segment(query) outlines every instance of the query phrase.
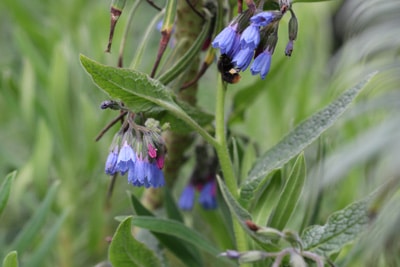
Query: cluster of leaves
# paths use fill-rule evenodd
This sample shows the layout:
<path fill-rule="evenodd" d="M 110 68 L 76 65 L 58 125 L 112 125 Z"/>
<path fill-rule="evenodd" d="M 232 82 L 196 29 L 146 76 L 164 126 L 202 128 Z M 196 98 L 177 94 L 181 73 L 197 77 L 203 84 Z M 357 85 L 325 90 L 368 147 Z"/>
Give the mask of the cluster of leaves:
<path fill-rule="evenodd" d="M 265 185 L 271 177 L 271 173 L 278 171 L 288 162 L 302 151 L 336 121 L 371 77 L 369 77 L 344 93 L 334 102 L 299 125 L 276 145 L 264 154 L 256 163 L 241 187 L 241 196 L 239 201 L 252 205 L 263 202 L 258 199 L 253 203 L 254 196 L 263 195 L 266 188 Z M 94 82 L 112 97 L 123 101 L 129 108 L 135 109 L 140 101 L 145 101 L 148 108 L 162 108 L 172 113 L 178 118 L 188 119 L 189 115 L 183 109 L 179 109 L 171 96 L 169 89 L 145 75 L 134 70 L 122 69 L 102 65 L 84 56 L 81 56 L 82 65 L 92 77 Z M 177 222 L 140 216 L 138 217 L 124 219 L 116 233 L 110 248 L 110 261 L 117 266 L 126 266 L 121 263 L 140 265 L 136 261 L 141 257 L 132 257 L 141 251 L 145 254 L 146 249 L 129 235 L 130 227 L 131 223 L 137 226 L 145 228 L 157 233 L 156 237 L 168 247 L 175 244 L 171 251 L 175 253 L 181 253 L 175 246 L 181 242 L 166 237 L 169 242 L 165 242 L 165 234 L 176 235 L 182 239 L 215 254 L 216 250 L 209 244 L 203 241 L 200 236 Z M 302 237 L 305 249 L 315 250 L 323 256 L 337 252 L 348 242 L 356 238 L 368 221 L 368 206 L 365 201 L 361 203 L 356 203 L 333 215 L 325 226 L 321 227 L 315 226 L 306 229 Z M 275 208 L 269 219 L 269 226 L 283 230 L 295 209 L 303 188 L 306 175 L 304 162 L 302 154 L 297 160 L 290 175 L 287 179 Z M 221 180 L 218 180 L 224 198 L 232 214 L 236 216 L 239 221 L 250 236 L 263 246 L 270 249 L 271 240 L 253 233 L 246 225 L 246 221 L 254 221 L 251 216 L 234 198 Z M 143 254 L 143 261 L 149 266 L 153 264 L 156 258 Z M 138 214 L 151 213 L 140 207 Z M 184 253 L 180 258 L 184 261 L 188 255 Z M 190 120 L 188 126 L 192 126 Z M 139 205 L 135 201 L 134 206 Z M 160 239 L 159 233 L 163 234 Z M 197 261 L 198 266 L 202 265 Z"/>

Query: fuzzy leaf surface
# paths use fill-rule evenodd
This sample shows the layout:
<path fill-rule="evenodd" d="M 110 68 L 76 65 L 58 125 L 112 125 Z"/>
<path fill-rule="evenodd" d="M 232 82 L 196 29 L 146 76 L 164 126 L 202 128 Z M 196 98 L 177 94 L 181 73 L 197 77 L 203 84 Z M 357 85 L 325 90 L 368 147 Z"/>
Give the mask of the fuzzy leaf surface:
<path fill-rule="evenodd" d="M 90 76 L 96 85 L 113 99 L 122 101 L 128 109 L 134 112 L 148 112 L 155 114 L 156 118 L 163 121 L 168 120 L 171 125 L 171 130 L 180 131 L 188 131 L 187 125 L 180 119 L 183 117 L 190 117 L 200 125 L 204 125 L 209 123 L 213 120 L 213 116 L 198 109 L 176 100 L 173 92 L 157 80 L 151 78 L 146 74 L 130 69 L 118 68 L 101 64 L 82 55 L 80 57 L 82 65 Z M 167 113 L 162 111 L 168 111 Z"/>
<path fill-rule="evenodd" d="M 264 178 L 272 171 L 280 168 L 286 163 L 297 155 L 315 140 L 336 121 L 343 112 L 347 109 L 350 104 L 367 83 L 375 74 L 375 73 L 369 75 L 357 85 L 341 94 L 338 98 L 325 108 L 301 123 L 292 131 L 282 139 L 279 143 L 274 146 L 258 159 L 241 188 L 241 199 L 248 201 L 252 199 L 259 187 L 263 182 Z"/>
<path fill-rule="evenodd" d="M 328 218 L 327 223 L 323 226 L 316 225 L 306 228 L 302 234 L 301 238 L 303 241 L 304 249 L 314 251 L 321 255 L 328 255 L 339 251 L 343 246 L 357 238 L 359 234 L 365 230 L 370 220 L 368 216 L 369 198 L 354 203 L 341 210 L 334 213 Z"/>
<path fill-rule="evenodd" d="M 108 255 L 110 261 L 114 267 L 156 267 L 161 266 L 161 263 L 152 250 L 151 250 L 146 246 L 142 243 L 136 240 L 132 235 L 131 231 L 131 227 L 132 217 L 127 217 L 121 222 L 116 231 L 111 242 Z"/>

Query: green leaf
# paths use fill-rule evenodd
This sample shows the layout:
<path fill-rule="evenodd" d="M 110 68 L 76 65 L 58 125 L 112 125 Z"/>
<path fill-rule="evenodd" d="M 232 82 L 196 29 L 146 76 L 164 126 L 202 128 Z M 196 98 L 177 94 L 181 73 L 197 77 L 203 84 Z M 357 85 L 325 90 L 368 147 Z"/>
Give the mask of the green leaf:
<path fill-rule="evenodd" d="M 166 211 L 168 218 L 184 223 L 184 220 L 180 211 L 175 201 L 174 200 L 170 190 L 167 188 L 165 188 L 164 193 L 164 203 Z"/>
<path fill-rule="evenodd" d="M 60 182 L 55 182 L 49 190 L 45 198 L 36 211 L 33 217 L 29 219 L 29 220 L 24 226 L 22 230 L 18 235 L 10 247 L 16 250 L 21 254 L 26 250 L 29 245 L 33 243 L 34 238 L 40 234 L 39 230 L 43 227 L 46 217 L 46 215 L 50 212 L 51 206 L 54 201 L 56 197 L 56 193 Z"/>
<path fill-rule="evenodd" d="M 236 218 L 247 234 L 250 236 L 264 248 L 269 251 L 276 251 L 276 248 L 271 245 L 271 240 L 264 236 L 256 234 L 255 232 L 250 230 L 246 224 L 246 221 L 250 221 L 253 222 L 252 216 L 235 200 L 222 180 L 218 175 L 217 180 L 223 196 L 231 212 Z"/>
<path fill-rule="evenodd" d="M 198 251 L 193 245 L 173 236 L 167 234 L 155 232 L 156 231 L 150 231 L 157 239 L 157 240 L 174 254 L 179 259 L 187 266 L 202 266 L 203 264 L 202 260 Z M 133 206 L 135 211 L 138 215 L 145 216 L 152 216 L 154 217 L 153 213 L 143 206 L 137 198 L 132 194 L 131 197 L 131 202 Z"/>
<path fill-rule="evenodd" d="M 173 100 L 173 96 L 172 92 L 159 82 L 157 80 L 151 79 L 148 75 L 131 69 L 117 68 L 100 64 L 80 54 L 80 59 L 83 66 L 92 78 L 95 84 L 112 98 L 122 100 L 126 106 L 134 112 L 145 112 L 155 110 L 153 109 L 159 110 L 159 107 L 174 109 L 177 109 L 177 105 Z"/>
<path fill-rule="evenodd" d="M 281 193 L 277 204 L 274 211 L 270 216 L 268 226 L 279 230 L 283 230 L 295 209 L 298 203 L 304 185 L 306 174 L 306 168 L 303 154 L 300 154 L 295 163 L 292 171 L 287 180 Z"/>
<path fill-rule="evenodd" d="M 150 230 L 157 233 L 162 233 L 177 237 L 188 242 L 189 243 L 194 245 L 200 249 L 204 250 L 212 255 L 216 255 L 221 252 L 216 248 L 207 240 L 203 236 L 189 228 L 183 224 L 179 222 L 167 219 L 145 216 L 135 216 L 132 221 L 133 225 Z"/>
<path fill-rule="evenodd" d="M 315 140 L 327 129 L 334 123 L 345 110 L 366 84 L 376 73 L 372 73 L 354 87 L 346 91 L 333 102 L 324 109 L 318 112 L 300 124 L 291 132 L 281 140 L 278 144 L 273 147 L 262 156 L 258 160 L 245 181 L 241 189 L 241 199 L 248 201 L 252 199 L 255 192 L 259 189 L 259 185 L 263 183 L 264 178 L 272 171 L 280 168 L 303 150 Z"/>
<path fill-rule="evenodd" d="M 114 235 L 111 244 L 110 244 L 108 256 L 110 261 L 114 267 L 154 267 L 161 266 L 160 260 L 156 256 L 153 251 L 143 244 L 132 237 L 131 228 L 132 217 L 127 217 L 121 222 Z"/>
<path fill-rule="evenodd" d="M 8 253 L 4 259 L 3 262 L 2 266 L 5 267 L 18 267 L 18 264 L 17 251 L 13 251 L 9 253 Z"/>
<path fill-rule="evenodd" d="M 16 175 L 16 171 L 13 172 L 7 175 L 1 186 L 0 191 L 0 215 L 1 215 L 8 201 L 9 196 L 11 188 L 12 183 Z"/>
<path fill-rule="evenodd" d="M 282 170 L 277 170 L 269 174 L 272 178 L 267 179 L 266 178 L 267 182 L 259 192 L 257 196 L 255 196 L 252 203 L 252 207 L 248 207 L 254 215 L 255 222 L 259 225 L 267 225 L 268 220 L 274 209 L 276 205 L 283 182 L 282 175 L 283 177 Z"/>
<path fill-rule="evenodd" d="M 304 249 L 314 251 L 319 254 L 325 256 L 339 251 L 343 246 L 357 238 L 359 234 L 365 230 L 370 220 L 368 210 L 370 199 L 369 198 L 356 202 L 339 211 L 332 214 L 328 219 L 327 223 L 323 226 L 316 225 L 306 228 L 302 234 L 301 238 L 303 241 Z"/>
<path fill-rule="evenodd" d="M 100 64 L 80 54 L 80 59 L 83 66 L 88 73 L 92 78 L 95 84 L 113 99 L 118 99 L 124 102 L 125 106 L 134 112 L 152 112 L 159 115 L 158 119 L 164 121 L 168 119 L 171 125 L 171 130 L 180 131 L 187 130 L 188 121 L 193 120 L 200 125 L 206 125 L 212 121 L 213 116 L 198 109 L 176 100 L 172 91 L 158 81 L 149 77 L 148 75 L 131 69 L 117 68 Z M 166 110 L 170 113 L 161 112 Z"/>

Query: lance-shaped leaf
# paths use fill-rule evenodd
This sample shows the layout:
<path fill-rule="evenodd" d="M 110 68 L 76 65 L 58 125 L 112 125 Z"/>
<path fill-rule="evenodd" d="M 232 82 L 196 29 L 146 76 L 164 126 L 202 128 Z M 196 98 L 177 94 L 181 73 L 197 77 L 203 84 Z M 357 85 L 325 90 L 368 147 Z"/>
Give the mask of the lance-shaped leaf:
<path fill-rule="evenodd" d="M 252 217 L 249 212 L 242 207 L 235 199 L 229 191 L 225 184 L 219 176 L 217 176 L 217 180 L 222 193 L 224 199 L 228 206 L 230 211 L 236 218 L 247 234 L 250 236 L 265 249 L 269 251 L 276 251 L 277 249 L 271 244 L 271 239 L 263 235 L 257 234 L 254 231 L 250 230 L 246 223 L 247 222 L 253 222 Z"/>
<path fill-rule="evenodd" d="M 266 176 L 272 171 L 280 168 L 286 163 L 302 151 L 322 134 L 327 129 L 334 124 L 334 123 L 345 110 L 366 84 L 376 73 L 375 73 L 369 75 L 354 87 L 346 91 L 342 94 L 334 101 L 329 105 L 306 120 L 299 125 L 276 145 L 268 151 L 258 160 L 245 181 L 241 189 L 241 198 L 247 201 L 251 200 Z"/>
<path fill-rule="evenodd" d="M 1 186 L 0 191 L 0 215 L 1 215 L 8 201 L 9 196 L 11 188 L 11 185 L 16 175 L 16 171 L 13 172 L 7 175 Z"/>
<path fill-rule="evenodd" d="M 82 65 L 92 78 L 96 85 L 112 98 L 122 100 L 126 106 L 134 112 L 145 112 L 155 110 L 159 110 L 159 107 L 176 110 L 178 108 L 176 104 L 173 100 L 173 96 L 172 92 L 156 80 L 152 79 L 147 75 L 143 73 L 134 70 L 119 68 L 103 65 L 82 55 L 80 57 Z"/>
<path fill-rule="evenodd" d="M 187 227 L 183 224 L 179 222 L 171 220 L 154 217 L 146 216 L 134 216 L 132 222 L 133 225 L 153 231 L 153 232 L 162 233 L 177 237 L 188 242 L 205 251 L 212 255 L 216 255 L 221 252 L 216 248 L 200 234 Z"/>
<path fill-rule="evenodd" d="M 160 232 L 151 231 L 152 234 L 157 238 L 159 242 L 163 245 L 179 258 L 185 265 L 190 266 L 202 266 L 204 265 L 200 256 L 199 252 L 193 245 L 186 242 L 180 239 L 169 234 L 159 233 Z M 131 202 L 135 211 L 137 215 L 142 216 L 151 216 L 155 218 L 152 212 L 142 205 L 142 203 L 131 193 Z M 169 192 L 165 194 L 170 194 Z"/>
<path fill-rule="evenodd" d="M 306 168 L 303 153 L 297 159 L 295 163 L 292 171 L 287 180 L 281 193 L 277 204 L 274 210 L 269 219 L 268 226 L 279 230 L 283 230 L 295 209 L 299 200 L 304 184 L 305 179 L 306 175 Z"/>
<path fill-rule="evenodd" d="M 354 203 L 343 209 L 332 214 L 328 219 L 327 223 L 323 226 L 316 225 L 306 228 L 302 234 L 301 238 L 303 242 L 305 250 L 310 250 L 324 256 L 337 252 L 346 244 L 356 239 L 361 232 L 365 230 L 365 228 L 369 222 L 369 214 L 368 209 L 370 201 L 370 198 Z"/>
<path fill-rule="evenodd" d="M 113 266 L 118 267 L 153 267 L 162 266 L 159 260 L 154 253 L 146 246 L 140 242 L 135 239 L 132 235 L 131 231 L 131 227 L 132 217 L 126 217 L 120 224 L 114 236 L 110 245 L 109 252 L 109 259 Z"/>
<path fill-rule="evenodd" d="M 175 121 L 170 121 L 172 130 L 183 129 L 182 123 L 191 124 L 192 129 L 209 123 L 213 120 L 213 116 L 193 107 L 176 100 L 172 91 L 158 81 L 149 77 L 147 74 L 130 69 L 119 68 L 103 65 L 86 57 L 81 54 L 80 58 L 82 65 L 91 77 L 96 85 L 112 98 L 124 102 L 125 106 L 134 112 L 152 112 L 159 115 L 158 119 L 162 120 L 164 116 Z M 168 111 L 167 114 L 161 111 Z"/>

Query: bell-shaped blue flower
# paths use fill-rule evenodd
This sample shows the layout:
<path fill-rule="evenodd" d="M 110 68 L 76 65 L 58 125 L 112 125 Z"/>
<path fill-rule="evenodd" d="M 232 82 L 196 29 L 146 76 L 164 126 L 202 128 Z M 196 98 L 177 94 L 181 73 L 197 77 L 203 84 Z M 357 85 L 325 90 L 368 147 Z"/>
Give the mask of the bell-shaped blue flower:
<path fill-rule="evenodd" d="M 161 187 L 165 185 L 165 181 L 163 173 L 161 169 L 157 166 L 156 162 L 152 163 L 151 163 L 148 169 L 148 174 L 147 179 L 149 186 L 157 188 L 157 187 Z"/>
<path fill-rule="evenodd" d="M 270 69 L 271 63 L 271 56 L 272 56 L 271 52 L 267 49 L 266 49 L 256 57 L 250 69 L 253 76 L 254 75 L 260 74 L 261 78 L 264 80 Z"/>
<path fill-rule="evenodd" d="M 219 48 L 221 52 L 221 54 L 230 54 L 231 50 L 234 46 L 235 41 L 237 33 L 236 31 L 237 27 L 237 23 L 229 25 L 225 28 L 217 35 L 211 45 L 215 48 Z"/>
<path fill-rule="evenodd" d="M 203 206 L 204 209 L 214 209 L 217 207 L 216 194 L 216 184 L 215 180 L 211 180 L 213 181 L 209 181 L 205 184 L 200 193 L 199 199 L 199 203 Z"/>
<path fill-rule="evenodd" d="M 192 209 L 194 204 L 195 190 L 194 186 L 191 184 L 190 184 L 186 186 L 181 195 L 178 202 L 178 206 L 183 210 L 187 210 L 187 211 Z"/>
<path fill-rule="evenodd" d="M 275 18 L 275 15 L 271 12 L 265 11 L 257 14 L 250 18 L 251 23 L 256 26 L 263 27 L 267 25 L 272 22 Z"/>
<path fill-rule="evenodd" d="M 260 37 L 259 26 L 258 26 L 254 24 L 250 24 L 243 32 L 240 39 L 240 44 L 242 49 L 247 47 L 253 49 L 253 50 L 256 49 L 256 48 L 260 42 Z"/>
<path fill-rule="evenodd" d="M 120 151 L 118 156 L 117 163 L 117 171 L 118 171 L 123 175 L 128 171 L 131 166 L 132 168 L 135 161 L 135 153 L 131 146 L 125 140 L 125 142 Z"/>
<path fill-rule="evenodd" d="M 242 49 L 236 54 L 232 60 L 232 61 L 240 70 L 244 71 L 249 65 L 253 57 L 254 53 L 254 49 L 250 48 L 251 47 L 247 47 L 243 49 Z"/>
<path fill-rule="evenodd" d="M 118 172 L 117 171 L 116 164 L 117 166 L 118 152 L 117 154 L 118 149 L 111 150 L 107 158 L 105 166 L 105 173 L 109 175 L 113 175 Z"/>

